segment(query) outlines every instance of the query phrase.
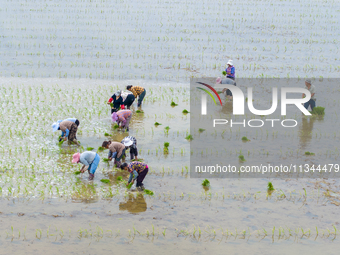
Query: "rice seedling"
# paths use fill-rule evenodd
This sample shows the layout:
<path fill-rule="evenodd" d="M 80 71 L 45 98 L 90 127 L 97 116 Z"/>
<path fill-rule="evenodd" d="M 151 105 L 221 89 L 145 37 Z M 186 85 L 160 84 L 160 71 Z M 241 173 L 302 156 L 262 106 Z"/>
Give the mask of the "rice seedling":
<path fill-rule="evenodd" d="M 308 151 L 307 152 L 306 150 L 305 155 L 309 155 L 307 156 L 311 155 L 315 155 L 316 154 Z"/>
<path fill-rule="evenodd" d="M 188 112 L 185 108 L 182 112 L 184 114 L 188 114 L 189 112 L 189 110 Z"/>
<path fill-rule="evenodd" d="M 104 136 L 110 136 L 110 134 L 106 133 L 105 132 Z"/>
<path fill-rule="evenodd" d="M 160 123 L 156 122 L 155 121 L 154 125 L 157 126 L 162 125 Z"/>
<path fill-rule="evenodd" d="M 87 151 L 91 151 L 95 148 L 91 147 L 87 147 L 86 149 Z"/>
<path fill-rule="evenodd" d="M 222 71 L 222 75 L 225 76 L 227 75 L 227 72 L 226 71 Z"/>
<path fill-rule="evenodd" d="M 174 107 L 179 105 L 177 104 L 176 104 L 173 100 L 170 105 L 172 106 L 170 107 Z"/>
<path fill-rule="evenodd" d="M 118 129 L 119 127 L 119 126 L 116 122 L 113 127 L 114 129 Z"/>
<path fill-rule="evenodd" d="M 144 113 L 144 111 L 140 110 L 136 110 L 136 113 Z"/>
<path fill-rule="evenodd" d="M 191 136 L 190 134 L 186 136 L 185 139 L 189 141 L 193 140 L 192 134 Z"/>
<path fill-rule="evenodd" d="M 78 171 L 74 172 L 75 175 L 77 175 L 81 174 L 81 171 Z"/>
<path fill-rule="evenodd" d="M 168 131 L 170 128 L 169 126 L 166 126 L 165 129 L 166 130 Z"/>
<path fill-rule="evenodd" d="M 122 176 L 118 176 L 117 179 L 117 181 L 122 181 L 123 180 Z"/>
<path fill-rule="evenodd" d="M 98 147 L 97 151 L 100 152 L 104 151 L 106 148 L 99 146 L 101 147 Z"/>
<path fill-rule="evenodd" d="M 245 136 L 243 136 L 242 139 L 243 142 L 251 141 Z"/>
<path fill-rule="evenodd" d="M 206 179 L 202 181 L 202 186 L 205 187 L 209 187 L 210 185 L 210 181 L 207 179 Z"/>
<path fill-rule="evenodd" d="M 202 128 L 199 128 L 198 131 L 200 133 L 204 132 L 206 130 Z"/>
<path fill-rule="evenodd" d="M 273 185 L 272 182 L 268 182 L 267 186 L 267 190 L 270 191 L 274 191 L 275 190 Z"/>
<path fill-rule="evenodd" d="M 245 162 L 246 161 L 243 155 L 239 155 L 239 157 L 238 157 L 240 162 Z"/>
<path fill-rule="evenodd" d="M 103 158 L 103 161 L 108 163 L 109 162 L 111 161 L 107 158 Z"/>
<path fill-rule="evenodd" d="M 314 107 L 312 111 L 310 111 L 311 114 L 316 115 L 323 116 L 325 114 L 324 110 L 326 109 L 323 107 L 317 106 L 319 107 Z"/>
<path fill-rule="evenodd" d="M 109 179 L 101 179 L 100 181 L 107 184 L 111 182 L 110 181 Z"/>
<path fill-rule="evenodd" d="M 150 190 L 146 189 L 144 189 L 144 193 L 147 195 L 152 195 L 150 196 L 154 195 L 154 192 Z"/>

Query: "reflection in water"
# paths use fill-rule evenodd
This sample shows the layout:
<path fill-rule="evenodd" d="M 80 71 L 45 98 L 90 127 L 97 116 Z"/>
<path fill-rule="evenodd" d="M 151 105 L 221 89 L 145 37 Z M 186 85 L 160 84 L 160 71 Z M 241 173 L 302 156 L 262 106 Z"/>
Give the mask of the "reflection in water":
<path fill-rule="evenodd" d="M 316 119 L 312 117 L 302 117 L 302 121 L 300 127 L 299 133 L 300 143 L 302 149 L 305 149 L 309 143 L 312 139 L 312 134 L 314 123 Z"/>
<path fill-rule="evenodd" d="M 143 194 L 139 193 L 137 193 L 135 197 L 135 194 L 129 194 L 127 199 L 126 202 L 121 202 L 119 205 L 119 210 L 123 211 L 126 210 L 131 213 L 136 213 L 145 212 L 147 209 L 147 205 L 145 200 Z"/>
<path fill-rule="evenodd" d="M 223 102 L 223 105 L 221 111 L 223 114 L 232 115 L 233 113 L 233 101 L 231 100 L 225 100 L 225 102 Z"/>

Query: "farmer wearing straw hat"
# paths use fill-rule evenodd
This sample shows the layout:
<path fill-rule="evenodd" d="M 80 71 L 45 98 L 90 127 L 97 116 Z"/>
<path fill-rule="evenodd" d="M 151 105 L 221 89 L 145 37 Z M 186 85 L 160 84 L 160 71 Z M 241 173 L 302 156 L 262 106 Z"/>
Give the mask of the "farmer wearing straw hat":
<path fill-rule="evenodd" d="M 121 163 L 120 161 L 125 153 L 125 146 L 122 144 L 118 142 L 105 141 L 102 143 L 102 147 L 109 149 L 108 158 L 111 161 L 114 157 L 114 164 L 118 167 L 120 167 Z"/>
<path fill-rule="evenodd" d="M 137 182 L 136 186 L 139 191 L 145 190 L 144 189 L 143 181 L 147 174 L 149 169 L 148 170 L 148 165 L 145 163 L 140 162 L 136 161 L 137 162 L 131 162 L 130 164 L 124 163 L 121 165 L 121 169 L 123 170 L 127 170 L 130 174 L 129 179 L 127 185 L 127 186 L 132 182 L 133 184 L 136 179 L 137 181 Z"/>
<path fill-rule="evenodd" d="M 60 130 L 60 128 L 59 130 L 60 124 L 63 120 L 58 120 L 58 121 L 52 124 L 52 125 L 53 132 L 57 132 L 55 131 Z M 74 118 L 68 118 L 64 120 L 70 121 L 76 124 L 77 126 L 78 127 L 80 123 L 80 121 L 78 119 Z M 59 140 L 59 141 L 60 142 L 62 139 Z M 76 139 L 78 138 L 76 137 L 75 137 Z"/>
<path fill-rule="evenodd" d="M 316 89 L 314 85 L 312 85 L 312 83 L 311 79 L 306 79 L 305 82 L 306 89 L 310 91 L 311 95 L 311 99 L 308 102 L 304 103 L 304 106 L 307 110 L 310 105 L 312 112 L 313 110 L 313 109 L 316 105 L 316 96 L 315 98 Z M 307 95 L 303 94 L 302 97 L 303 98 Z"/>
<path fill-rule="evenodd" d="M 111 105 L 111 115 L 113 112 L 117 112 L 119 109 L 123 104 L 123 98 L 121 96 L 121 91 L 119 90 L 111 96 L 107 103 L 109 105 Z M 122 108 L 124 108 L 123 106 Z"/>
<path fill-rule="evenodd" d="M 229 78 L 221 79 L 223 78 L 219 77 L 216 80 L 216 84 L 230 84 L 236 86 L 236 82 L 233 80 Z M 222 91 L 223 95 L 224 93 L 227 98 L 228 96 L 228 99 L 232 99 L 232 93 L 229 89 L 225 88 Z"/>
<path fill-rule="evenodd" d="M 90 151 L 86 151 L 82 153 L 75 153 L 73 156 L 72 163 L 81 163 L 84 165 L 83 166 L 80 171 L 81 172 L 83 173 L 84 172 L 86 167 L 88 167 L 89 179 L 89 180 L 93 180 L 94 179 L 94 175 L 100 161 L 100 157 L 97 153 Z"/>
<path fill-rule="evenodd" d="M 131 119 L 132 115 L 132 114 L 131 110 L 120 110 L 117 112 L 113 112 L 111 116 L 113 122 L 117 122 L 118 125 L 121 125 L 121 128 L 126 128 L 126 131 L 129 131 L 129 123 Z"/>
<path fill-rule="evenodd" d="M 120 142 L 125 146 L 126 150 L 129 149 L 130 149 L 130 158 L 131 160 L 135 159 L 136 161 L 138 160 L 137 155 L 138 157 L 137 141 L 135 137 L 131 136 L 127 136 Z"/>
<path fill-rule="evenodd" d="M 234 80 L 235 80 L 235 67 L 233 65 L 233 61 L 231 60 L 229 60 L 226 66 L 226 70 L 225 70 L 227 74 L 226 77 L 231 79 Z"/>

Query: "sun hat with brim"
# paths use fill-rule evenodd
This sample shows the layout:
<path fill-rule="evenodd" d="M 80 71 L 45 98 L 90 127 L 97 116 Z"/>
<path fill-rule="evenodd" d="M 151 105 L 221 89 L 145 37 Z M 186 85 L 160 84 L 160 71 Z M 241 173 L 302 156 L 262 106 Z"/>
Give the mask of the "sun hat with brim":
<path fill-rule="evenodd" d="M 234 66 L 233 65 L 233 61 L 231 60 L 229 60 L 227 64 L 228 65 Z"/>
<path fill-rule="evenodd" d="M 116 112 L 113 112 L 111 116 L 113 122 L 116 122 L 118 120 L 118 116 Z"/>
<path fill-rule="evenodd" d="M 311 85 L 312 83 L 311 79 L 307 79 L 304 81 Z"/>
<path fill-rule="evenodd" d="M 73 158 L 72 163 L 79 163 L 80 159 L 80 153 L 79 152 L 74 154 L 73 153 Z"/>
<path fill-rule="evenodd" d="M 220 78 L 219 76 L 216 80 L 216 83 L 220 84 L 222 80 L 221 76 Z"/>
<path fill-rule="evenodd" d="M 53 132 L 56 132 L 57 131 L 59 127 L 59 123 L 53 123 L 52 126 Z"/>
<path fill-rule="evenodd" d="M 124 146 L 128 147 L 132 145 L 133 143 L 133 141 L 131 139 L 127 138 L 128 139 L 125 139 L 122 141 Z"/>

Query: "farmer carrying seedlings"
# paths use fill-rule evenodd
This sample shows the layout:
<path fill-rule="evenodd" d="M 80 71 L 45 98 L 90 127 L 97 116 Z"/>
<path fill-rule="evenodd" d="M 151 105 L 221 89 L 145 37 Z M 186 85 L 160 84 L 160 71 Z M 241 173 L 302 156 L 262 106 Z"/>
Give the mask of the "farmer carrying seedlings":
<path fill-rule="evenodd" d="M 132 114 L 131 110 L 120 110 L 117 112 L 113 112 L 111 116 L 113 122 L 117 122 L 118 126 L 121 125 L 122 128 L 126 128 L 126 131 L 129 131 L 129 123 L 131 119 L 132 115 Z"/>
<path fill-rule="evenodd" d="M 119 90 L 111 96 L 107 103 L 109 105 L 111 105 L 111 114 L 118 111 L 121 105 L 123 105 L 123 98 L 121 96 L 121 91 Z"/>
<path fill-rule="evenodd" d="M 130 159 L 133 160 L 133 159 L 138 160 L 137 155 L 138 157 L 137 141 L 135 137 L 131 136 L 126 136 L 121 142 L 125 147 L 126 151 L 128 149 L 130 149 Z"/>
<path fill-rule="evenodd" d="M 135 98 L 137 98 L 138 95 L 138 102 L 137 106 L 140 107 L 145 96 L 146 92 L 145 88 L 139 86 L 135 86 L 129 85 L 125 88 L 129 91 L 132 92 Z"/>
<path fill-rule="evenodd" d="M 311 94 L 311 98 L 308 102 L 304 103 L 304 106 L 307 110 L 310 105 L 312 112 L 313 110 L 313 109 L 316 105 L 316 96 L 315 98 L 316 89 L 314 85 L 312 85 L 312 83 L 311 79 L 306 79 L 305 82 L 306 89 L 308 89 L 309 90 Z M 303 94 L 302 93 L 302 98 L 303 98 L 307 95 Z"/>
<path fill-rule="evenodd" d="M 64 141 L 68 140 L 75 143 L 75 144 L 79 145 L 79 144 L 76 138 L 76 135 L 78 127 L 76 123 L 73 122 L 68 120 L 65 120 L 59 123 L 59 125 L 58 130 L 62 130 L 61 139 L 64 139 Z M 79 125 L 79 122 L 78 123 Z"/>
<path fill-rule="evenodd" d="M 219 77 L 216 79 L 216 83 L 219 84 L 230 84 L 236 86 L 236 82 L 233 80 L 229 78 L 221 79 L 223 78 Z M 230 99 L 232 99 L 232 94 L 230 90 L 226 88 L 225 87 L 222 91 L 223 94 Z"/>
<path fill-rule="evenodd" d="M 114 164 L 118 167 L 120 167 L 121 163 L 120 161 L 125 153 L 125 146 L 122 144 L 118 142 L 105 141 L 102 143 L 102 147 L 109 149 L 108 158 L 111 162 L 112 158 L 114 158 Z"/>
<path fill-rule="evenodd" d="M 233 65 L 233 61 L 231 60 L 229 60 L 226 66 L 226 70 L 225 70 L 227 74 L 226 77 L 231 79 L 234 80 L 235 80 L 235 67 Z"/>
<path fill-rule="evenodd" d="M 121 169 L 123 170 L 127 170 L 130 174 L 129 179 L 127 185 L 127 186 L 132 182 L 133 184 L 136 179 L 137 181 L 137 182 L 136 186 L 139 191 L 145 190 L 144 189 L 143 181 L 148 172 L 148 165 L 144 163 L 136 161 L 134 162 L 129 163 L 131 164 L 124 163 L 121 165 Z"/>
<path fill-rule="evenodd" d="M 123 99 L 123 103 L 125 107 L 126 105 L 126 109 L 130 109 L 131 106 L 135 100 L 135 97 L 132 92 L 128 91 L 122 91 L 121 96 Z"/>
<path fill-rule="evenodd" d="M 84 172 L 86 167 L 88 166 L 89 180 L 93 180 L 94 179 L 94 175 L 100 161 L 100 157 L 97 153 L 90 151 L 86 151 L 82 153 L 75 153 L 73 156 L 72 164 L 73 163 L 81 163 L 84 165 L 83 166 L 80 171 L 81 172 L 83 173 Z"/>

